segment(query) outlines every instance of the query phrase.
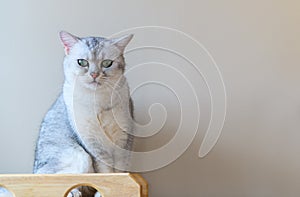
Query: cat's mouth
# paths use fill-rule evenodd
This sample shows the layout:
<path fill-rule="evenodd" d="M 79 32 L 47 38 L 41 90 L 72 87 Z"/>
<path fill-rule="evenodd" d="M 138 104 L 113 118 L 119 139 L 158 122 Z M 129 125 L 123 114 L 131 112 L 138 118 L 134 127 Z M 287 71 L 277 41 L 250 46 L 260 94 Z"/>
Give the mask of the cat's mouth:
<path fill-rule="evenodd" d="M 89 84 L 93 85 L 94 87 L 94 85 L 99 86 L 101 85 L 101 83 L 95 80 L 91 81 Z"/>

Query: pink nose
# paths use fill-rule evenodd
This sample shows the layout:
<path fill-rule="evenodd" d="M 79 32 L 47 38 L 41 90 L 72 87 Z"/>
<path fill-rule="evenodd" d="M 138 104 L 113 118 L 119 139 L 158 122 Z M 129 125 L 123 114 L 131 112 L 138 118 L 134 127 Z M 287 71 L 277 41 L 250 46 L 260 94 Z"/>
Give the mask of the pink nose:
<path fill-rule="evenodd" d="M 92 72 L 89 74 L 93 77 L 92 78 L 96 79 L 99 75 L 99 73 L 93 72 Z"/>

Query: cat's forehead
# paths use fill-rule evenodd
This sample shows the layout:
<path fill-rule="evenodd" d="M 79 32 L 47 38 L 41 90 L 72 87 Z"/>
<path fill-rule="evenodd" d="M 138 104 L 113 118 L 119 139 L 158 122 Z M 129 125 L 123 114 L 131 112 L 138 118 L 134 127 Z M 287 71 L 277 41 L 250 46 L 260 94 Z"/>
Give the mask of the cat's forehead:
<path fill-rule="evenodd" d="M 81 39 L 83 43 L 87 46 L 90 51 L 101 50 L 104 46 L 104 42 L 108 40 L 107 39 L 100 37 L 86 37 Z"/>
<path fill-rule="evenodd" d="M 111 40 L 101 37 L 84 37 L 86 38 L 81 38 L 81 44 L 77 49 L 80 54 L 86 56 L 90 59 L 97 59 L 106 57 L 107 58 L 115 58 L 115 57 L 120 55 L 120 50 L 115 46 L 111 44 Z M 84 47 L 82 45 L 83 43 Z"/>

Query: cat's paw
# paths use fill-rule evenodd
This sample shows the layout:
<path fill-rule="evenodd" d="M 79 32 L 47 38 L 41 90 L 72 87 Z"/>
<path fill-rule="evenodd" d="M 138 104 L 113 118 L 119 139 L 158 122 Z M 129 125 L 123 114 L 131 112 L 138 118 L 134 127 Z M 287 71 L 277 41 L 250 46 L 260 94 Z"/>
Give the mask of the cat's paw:
<path fill-rule="evenodd" d="M 67 197 L 82 197 L 82 194 L 78 189 L 74 189 L 68 193 Z"/>
<path fill-rule="evenodd" d="M 95 197 L 102 197 L 100 193 L 98 192 L 96 192 L 94 196 Z"/>

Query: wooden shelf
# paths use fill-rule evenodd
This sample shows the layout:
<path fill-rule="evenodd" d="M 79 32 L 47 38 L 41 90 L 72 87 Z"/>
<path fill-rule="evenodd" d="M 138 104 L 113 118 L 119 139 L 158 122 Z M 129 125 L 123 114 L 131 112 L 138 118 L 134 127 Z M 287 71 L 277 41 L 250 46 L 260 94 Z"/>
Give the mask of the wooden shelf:
<path fill-rule="evenodd" d="M 147 182 L 141 176 L 137 174 L 123 173 L 92 173 L 88 174 L 0 174 L 0 186 L 4 187 L 14 194 L 17 197 L 64 197 L 68 194 L 70 190 L 80 185 L 91 186 L 98 190 L 101 193 L 102 197 L 148 197 L 148 189 Z"/>

